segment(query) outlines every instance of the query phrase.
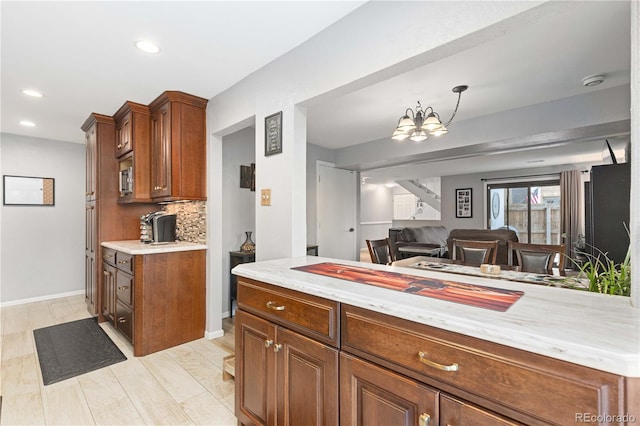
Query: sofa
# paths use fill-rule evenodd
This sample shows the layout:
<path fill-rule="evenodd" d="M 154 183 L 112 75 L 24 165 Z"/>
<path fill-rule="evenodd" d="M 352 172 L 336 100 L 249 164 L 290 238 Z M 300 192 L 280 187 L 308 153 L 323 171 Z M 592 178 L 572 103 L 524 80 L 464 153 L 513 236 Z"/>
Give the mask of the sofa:
<path fill-rule="evenodd" d="M 507 229 L 495 229 L 491 230 L 485 229 L 453 229 L 449 234 L 447 241 L 448 252 L 453 254 L 453 239 L 463 240 L 484 241 L 491 241 L 498 240 L 498 250 L 496 258 L 496 264 L 501 265 L 508 265 L 508 241 L 518 242 L 518 237 L 515 231 Z"/>
<path fill-rule="evenodd" d="M 447 240 L 449 233 L 446 227 L 442 226 L 422 226 L 418 227 L 389 228 L 389 242 L 396 260 L 417 256 L 423 256 L 446 257 L 446 250 Z"/>

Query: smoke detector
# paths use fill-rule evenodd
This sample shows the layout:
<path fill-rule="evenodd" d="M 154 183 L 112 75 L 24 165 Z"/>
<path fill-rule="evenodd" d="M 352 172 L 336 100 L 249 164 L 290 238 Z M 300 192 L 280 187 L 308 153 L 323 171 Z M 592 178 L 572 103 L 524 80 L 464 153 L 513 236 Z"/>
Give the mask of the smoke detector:
<path fill-rule="evenodd" d="M 605 80 L 605 76 L 603 75 L 592 75 L 590 76 L 584 77 L 582 80 L 582 84 L 586 87 L 590 87 L 595 86 L 600 84 Z"/>

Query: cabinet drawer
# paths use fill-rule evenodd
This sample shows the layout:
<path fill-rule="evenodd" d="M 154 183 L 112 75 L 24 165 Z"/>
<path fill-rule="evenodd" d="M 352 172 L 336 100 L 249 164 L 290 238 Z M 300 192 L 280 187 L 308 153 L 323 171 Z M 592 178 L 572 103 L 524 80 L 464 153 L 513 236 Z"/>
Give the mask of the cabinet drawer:
<path fill-rule="evenodd" d="M 266 319 L 294 330 L 317 340 L 334 346 L 338 345 L 338 332 L 339 306 L 338 302 L 333 301 L 278 287 L 239 277 L 238 281 L 237 294 L 238 307 L 246 310 Z"/>
<path fill-rule="evenodd" d="M 134 340 L 133 331 L 134 330 L 133 325 L 134 318 L 132 309 L 129 308 L 120 302 L 117 302 L 116 307 L 116 318 L 115 325 L 118 330 L 123 334 L 133 343 Z"/>
<path fill-rule="evenodd" d="M 575 421 L 576 411 L 603 414 L 617 414 L 623 393 L 624 378 L 611 374 L 474 338 L 350 306 L 342 305 L 342 349 L 368 359 L 462 397 L 485 407 L 501 411 L 504 415 L 529 423 L 569 424 Z"/>
<path fill-rule="evenodd" d="M 460 425 L 489 426 L 515 426 L 520 424 L 501 417 L 495 414 L 475 406 L 469 404 L 446 395 L 440 395 L 440 424 L 453 426 Z"/>
<path fill-rule="evenodd" d="M 117 300 L 126 304 L 132 307 L 134 306 L 133 291 L 134 280 L 132 276 L 121 271 L 118 271 L 117 275 L 116 286 L 116 290 Z"/>
<path fill-rule="evenodd" d="M 113 266 L 116 266 L 116 250 L 110 249 L 111 248 L 102 247 L 102 255 L 103 261 Z"/>
<path fill-rule="evenodd" d="M 132 274 L 134 271 L 133 259 L 133 255 L 128 254 L 121 252 L 116 252 L 116 267 L 121 270 Z"/>

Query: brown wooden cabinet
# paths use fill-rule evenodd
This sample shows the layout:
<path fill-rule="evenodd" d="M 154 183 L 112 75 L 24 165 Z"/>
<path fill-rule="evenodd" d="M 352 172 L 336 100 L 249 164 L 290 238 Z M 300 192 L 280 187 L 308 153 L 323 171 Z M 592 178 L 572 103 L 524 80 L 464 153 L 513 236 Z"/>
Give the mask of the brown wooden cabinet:
<path fill-rule="evenodd" d="M 338 350 L 327 345 L 317 342 L 302 335 L 240 310 L 236 320 L 237 339 L 236 354 L 242 354 L 244 361 L 240 370 L 236 369 L 236 379 L 238 418 L 244 424 L 277 425 L 336 425 L 338 420 Z"/>
<path fill-rule="evenodd" d="M 245 278 L 238 277 L 238 308 L 236 322 L 236 414 L 241 424 L 268 424 L 420 425 L 522 425 L 574 424 L 579 413 L 613 419 L 614 425 L 626 413 L 637 416 L 640 411 L 638 400 L 640 381 L 578 365 L 360 308 Z M 340 360 L 338 389 L 340 412 L 339 421 L 332 417 L 334 400 L 329 396 L 320 396 L 320 390 L 334 389 L 324 374 L 333 372 L 333 357 L 337 352 Z"/>
<path fill-rule="evenodd" d="M 205 292 L 206 294 L 205 266 L 206 250 L 198 250 L 138 255 L 133 255 L 109 248 L 103 248 L 104 294 L 102 300 L 103 317 L 132 342 L 135 356 L 142 356 L 199 338 L 204 336 L 206 309 Z"/>
<path fill-rule="evenodd" d="M 113 322 L 115 318 L 115 286 L 117 271 L 115 267 L 103 261 L 103 280 L 101 304 L 101 308 L 102 316 L 108 321 Z"/>
<path fill-rule="evenodd" d="M 180 92 L 172 91 L 166 91 L 153 101 L 149 106 L 151 113 L 151 197 L 156 201 L 189 200 L 206 200 L 206 109 L 207 100 Z"/>
<path fill-rule="evenodd" d="M 115 155 L 118 160 L 119 184 L 119 203 L 151 202 L 150 191 L 150 112 L 148 107 L 128 100 L 114 115 L 116 126 L 116 140 Z"/>
<path fill-rule="evenodd" d="M 357 426 L 380 425 L 414 426 L 423 423 L 438 425 L 438 417 L 439 413 L 438 404 L 439 392 L 412 379 L 400 375 L 342 352 L 340 356 L 340 379 L 341 405 L 340 424 L 344 426 L 349 425 Z"/>
<path fill-rule="evenodd" d="M 115 156 L 116 140 L 115 122 L 113 118 L 92 112 L 81 127 L 85 133 L 86 149 L 86 205 L 85 230 L 86 234 L 85 261 L 85 297 L 88 311 L 102 321 L 102 283 L 103 276 L 100 264 L 102 257 L 102 248 L 99 244 L 104 241 L 139 239 L 139 217 L 152 210 L 157 210 L 157 205 L 148 204 L 122 205 L 117 204 L 119 194 L 118 189 L 119 169 L 118 161 Z"/>

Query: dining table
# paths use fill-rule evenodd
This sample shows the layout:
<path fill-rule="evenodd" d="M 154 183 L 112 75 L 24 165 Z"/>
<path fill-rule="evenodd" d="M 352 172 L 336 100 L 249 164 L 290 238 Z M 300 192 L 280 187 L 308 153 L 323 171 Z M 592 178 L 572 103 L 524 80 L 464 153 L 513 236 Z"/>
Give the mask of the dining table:
<path fill-rule="evenodd" d="M 506 265 L 501 265 L 498 272 L 489 273 L 483 272 L 479 266 L 464 265 L 458 260 L 454 260 L 447 258 L 439 258 L 424 256 L 416 256 L 409 258 L 403 259 L 392 262 L 391 266 L 395 266 L 472 276 L 491 278 L 533 284 L 568 288 L 581 289 L 585 290 L 589 288 L 589 280 L 581 276 L 575 271 L 561 270 L 554 268 L 547 273 L 540 273 L 521 271 L 518 266 Z"/>

